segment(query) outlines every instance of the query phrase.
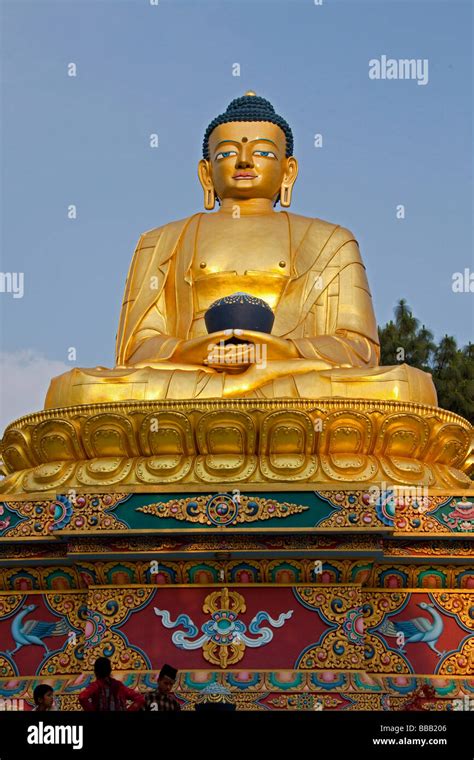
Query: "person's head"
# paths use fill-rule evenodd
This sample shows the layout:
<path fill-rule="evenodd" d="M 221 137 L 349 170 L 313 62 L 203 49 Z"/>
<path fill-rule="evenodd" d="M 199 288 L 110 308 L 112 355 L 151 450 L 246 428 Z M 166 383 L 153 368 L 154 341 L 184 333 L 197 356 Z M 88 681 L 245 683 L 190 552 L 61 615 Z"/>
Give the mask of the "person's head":
<path fill-rule="evenodd" d="M 47 684 L 40 684 L 35 687 L 33 694 L 33 698 L 36 705 L 38 709 L 43 710 L 51 710 L 53 705 L 54 695 L 53 690 L 51 686 Z"/>
<path fill-rule="evenodd" d="M 168 694 L 172 689 L 174 685 L 176 679 L 177 673 L 176 669 L 169 665 L 165 664 L 162 668 L 159 674 L 158 681 L 158 688 L 161 694 Z"/>
<path fill-rule="evenodd" d="M 103 679 L 109 677 L 111 674 L 112 669 L 110 660 L 106 657 L 100 657 L 95 660 L 94 666 L 94 672 L 97 679 Z"/>
<path fill-rule="evenodd" d="M 429 684 L 423 684 L 420 688 L 420 693 L 424 698 L 429 699 L 434 698 L 436 694 L 436 692 L 433 686 Z"/>
<path fill-rule="evenodd" d="M 203 159 L 199 162 L 198 173 L 204 192 L 206 209 L 213 208 L 215 199 L 222 200 L 228 198 L 238 201 L 256 198 L 265 198 L 286 207 L 290 205 L 292 189 L 298 173 L 298 164 L 293 155 L 293 134 L 287 122 L 277 114 L 269 101 L 254 94 L 247 94 L 232 101 L 225 112 L 214 119 L 207 128 L 203 144 Z"/>

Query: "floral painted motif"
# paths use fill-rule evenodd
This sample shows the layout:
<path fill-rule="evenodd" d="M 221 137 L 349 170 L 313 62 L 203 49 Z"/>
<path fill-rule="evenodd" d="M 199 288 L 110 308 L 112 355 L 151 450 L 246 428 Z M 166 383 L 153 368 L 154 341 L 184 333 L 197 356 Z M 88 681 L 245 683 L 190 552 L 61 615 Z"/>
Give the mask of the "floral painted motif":
<path fill-rule="evenodd" d="M 281 628 L 293 613 L 292 609 L 274 619 L 266 612 L 260 610 L 253 618 L 249 625 L 248 630 L 255 638 L 248 636 L 246 623 L 238 619 L 239 613 L 246 611 L 245 598 L 237 592 L 224 588 L 208 595 L 203 603 L 203 611 L 210 613 L 211 617 L 201 627 L 202 635 L 197 638 L 199 630 L 188 615 L 182 614 L 173 622 L 168 611 L 154 608 L 155 614 L 162 619 L 162 623 L 167 629 L 182 626 L 185 630 L 175 631 L 172 636 L 173 643 L 180 649 L 191 650 L 203 648 L 204 657 L 211 663 L 218 664 L 223 668 L 242 659 L 246 647 L 261 647 L 273 640 L 273 631 L 268 627 L 259 628 L 262 622 L 267 621 L 275 628 Z"/>

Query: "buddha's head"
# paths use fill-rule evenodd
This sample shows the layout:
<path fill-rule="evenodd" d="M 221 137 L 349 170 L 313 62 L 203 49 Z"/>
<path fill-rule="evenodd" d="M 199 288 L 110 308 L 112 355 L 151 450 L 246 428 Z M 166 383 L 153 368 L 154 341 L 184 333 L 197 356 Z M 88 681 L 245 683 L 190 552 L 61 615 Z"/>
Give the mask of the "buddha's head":
<path fill-rule="evenodd" d="M 206 129 L 203 145 L 203 159 L 199 162 L 198 174 L 203 189 L 206 209 L 213 209 L 216 200 L 232 199 L 236 201 L 257 198 L 270 199 L 274 204 L 279 200 L 283 207 L 290 206 L 292 189 L 298 173 L 298 164 L 293 155 L 293 134 L 287 122 L 277 114 L 269 101 L 252 93 L 247 93 L 242 97 L 233 100 L 224 113 L 215 118 Z"/>

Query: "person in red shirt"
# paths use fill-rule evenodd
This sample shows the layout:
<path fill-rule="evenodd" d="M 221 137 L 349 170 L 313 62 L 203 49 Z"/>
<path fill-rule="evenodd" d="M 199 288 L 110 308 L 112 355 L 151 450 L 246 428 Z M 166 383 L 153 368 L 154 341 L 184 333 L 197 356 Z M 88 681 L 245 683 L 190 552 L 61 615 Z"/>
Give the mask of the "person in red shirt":
<path fill-rule="evenodd" d="M 82 708 L 86 711 L 136 711 L 142 709 L 145 703 L 145 699 L 138 691 L 128 688 L 120 681 L 111 677 L 111 664 L 109 659 L 105 657 L 99 657 L 94 664 L 94 669 L 96 680 L 79 694 L 78 698 Z"/>

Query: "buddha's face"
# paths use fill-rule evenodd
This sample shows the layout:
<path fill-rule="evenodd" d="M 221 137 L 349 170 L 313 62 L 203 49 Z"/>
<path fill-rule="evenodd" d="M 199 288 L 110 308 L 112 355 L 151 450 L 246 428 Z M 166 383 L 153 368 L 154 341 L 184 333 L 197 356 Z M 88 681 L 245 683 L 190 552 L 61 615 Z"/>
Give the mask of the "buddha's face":
<path fill-rule="evenodd" d="M 220 199 L 229 198 L 242 199 L 265 198 L 275 201 L 279 195 L 282 182 L 293 183 L 297 175 L 297 163 L 294 157 L 286 158 L 286 141 L 284 132 L 277 125 L 267 122 L 232 122 L 217 126 L 212 132 L 209 139 L 209 161 L 200 161 L 199 176 L 204 188 L 212 183 L 216 194 Z"/>

